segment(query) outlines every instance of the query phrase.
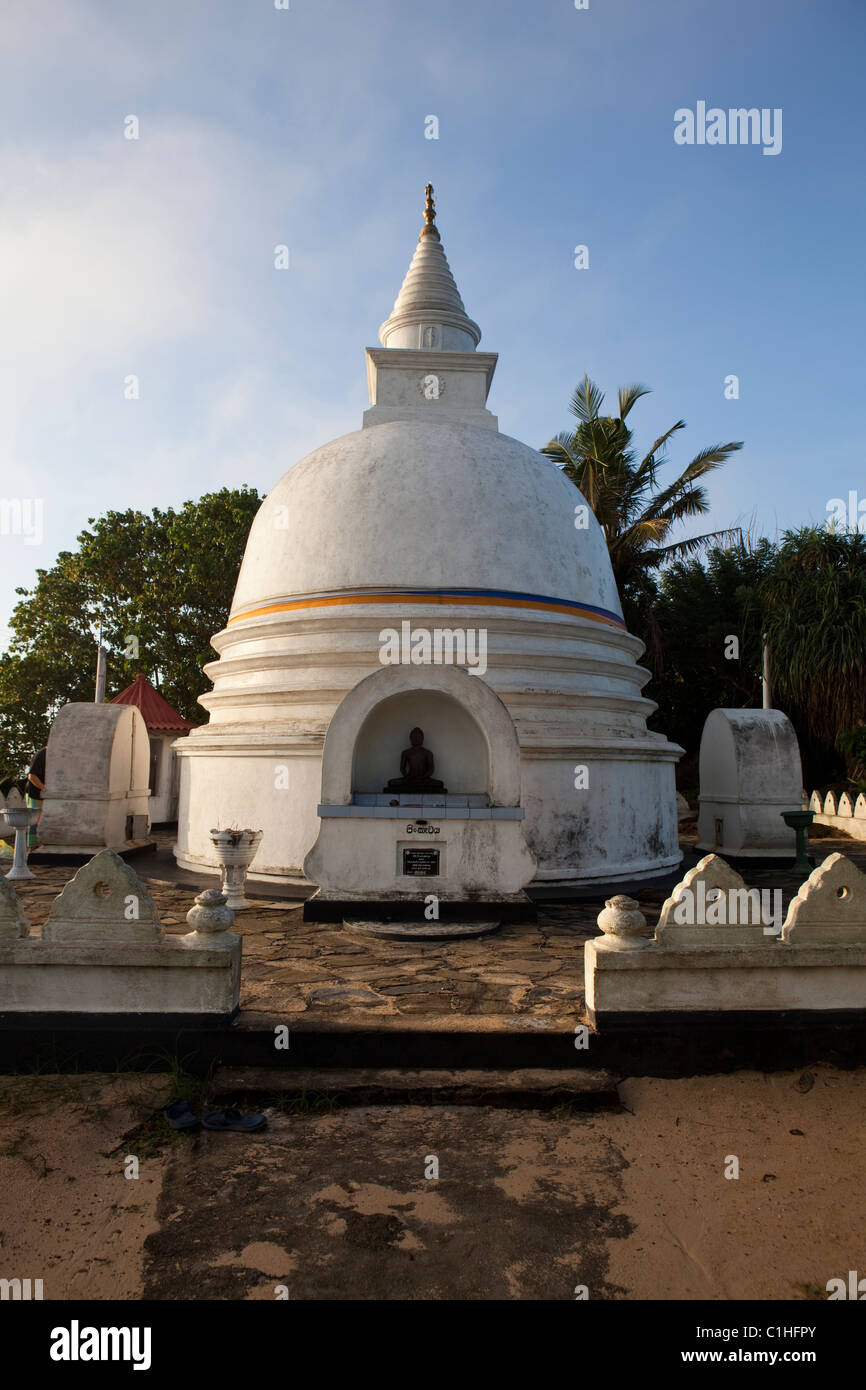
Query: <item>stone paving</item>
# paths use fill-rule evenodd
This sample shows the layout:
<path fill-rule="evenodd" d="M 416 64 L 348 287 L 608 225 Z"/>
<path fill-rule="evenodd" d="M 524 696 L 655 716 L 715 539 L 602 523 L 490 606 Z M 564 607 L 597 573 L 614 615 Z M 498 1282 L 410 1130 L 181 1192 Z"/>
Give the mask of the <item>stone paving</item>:
<path fill-rule="evenodd" d="M 596 934 L 596 918 L 603 905 L 603 898 L 540 905 L 538 923 L 508 924 L 487 937 L 420 942 L 363 938 L 344 927 L 302 922 L 302 903 L 269 897 L 254 900 L 255 906 L 237 915 L 236 926 L 244 938 L 240 1009 L 250 1015 L 303 1016 L 321 1023 L 384 1020 L 405 1020 L 407 1026 L 458 1024 L 464 1017 L 470 1027 L 486 1018 L 509 1018 L 520 1026 L 547 1028 L 581 1018 L 583 1007 L 583 947 L 587 938 Z M 180 934 L 188 930 L 185 918 L 198 888 L 162 880 L 147 871 L 147 860 L 131 860 L 157 902 L 166 931 Z M 54 897 L 75 872 L 74 867 L 35 863 L 36 880 L 18 887 L 33 933 L 38 935 Z M 866 870 L 866 845 L 840 835 L 816 833 L 812 847 L 816 862 L 838 849 Z M 782 888 L 785 906 L 800 884 L 798 876 L 765 868 L 746 875 L 749 886 Z M 637 894 L 652 930 L 669 888 L 650 887 Z M 687 866 L 695 861 L 694 831 L 685 826 L 682 841 Z M 200 887 L 212 886 L 214 879 L 203 876 Z M 163 848 L 171 839 L 161 836 Z"/>

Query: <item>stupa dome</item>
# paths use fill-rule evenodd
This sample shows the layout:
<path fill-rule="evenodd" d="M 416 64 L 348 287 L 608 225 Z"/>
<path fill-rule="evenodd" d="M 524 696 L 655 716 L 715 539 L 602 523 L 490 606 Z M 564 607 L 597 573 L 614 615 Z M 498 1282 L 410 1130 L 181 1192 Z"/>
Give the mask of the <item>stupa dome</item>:
<path fill-rule="evenodd" d="M 331 871 L 311 853 L 325 820 L 333 826 L 394 779 L 413 727 L 423 731 L 450 796 L 481 796 L 468 818 L 519 811 L 539 884 L 618 882 L 665 873 L 679 861 L 673 768 L 680 750 L 645 724 L 655 706 L 640 693 L 649 673 L 637 664 L 643 645 L 625 629 L 604 534 L 576 487 L 544 455 L 500 431 L 487 402 L 498 357 L 478 350 L 482 330 L 466 311 L 436 228 L 432 189 L 428 185 L 423 227 L 396 303 L 365 356 L 370 403 L 361 429 L 328 442 L 288 469 L 266 497 L 251 528 L 227 626 L 211 640 L 219 658 L 204 668 L 214 687 L 199 698 L 210 718 L 177 747 L 182 762 L 177 859 L 185 867 L 216 864 L 209 830 L 215 823 L 259 826 L 264 832 L 251 875 L 309 887 L 305 864 Z M 497 804 L 507 744 L 515 757 L 513 801 Z M 331 737 L 330 772 L 326 779 L 324 751 Z"/>
<path fill-rule="evenodd" d="M 267 496 L 252 526 L 231 611 L 232 625 L 273 606 L 341 594 L 357 602 L 372 591 L 431 590 L 450 596 L 461 589 L 482 591 L 481 603 L 513 597 L 515 605 L 531 611 L 574 605 L 576 614 L 621 622 L 621 610 L 603 533 L 588 508 L 574 524 L 581 495 L 551 462 L 524 443 L 490 429 L 439 420 L 394 420 L 345 435 L 314 451 L 286 473 Z"/>

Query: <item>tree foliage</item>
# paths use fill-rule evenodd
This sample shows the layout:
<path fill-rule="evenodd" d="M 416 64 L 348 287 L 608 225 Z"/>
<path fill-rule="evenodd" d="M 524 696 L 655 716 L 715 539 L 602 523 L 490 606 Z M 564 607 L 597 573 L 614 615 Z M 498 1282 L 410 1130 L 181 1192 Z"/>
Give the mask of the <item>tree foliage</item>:
<path fill-rule="evenodd" d="M 660 706 L 651 723 L 690 752 L 697 752 L 704 720 L 714 707 L 744 708 L 762 705 L 762 610 L 758 590 L 774 561 L 774 546 L 765 539 L 752 544 L 746 540 L 730 548 L 711 547 L 704 557 L 675 560 L 658 575 L 656 598 L 651 611 L 655 629 L 651 638 L 646 628 L 636 630 L 646 643 L 653 679 L 643 692 Z"/>
<path fill-rule="evenodd" d="M 659 471 L 668 461 L 667 448 L 674 435 L 686 426 L 680 419 L 653 442 L 648 452 L 639 459 L 627 419 L 635 403 L 650 390 L 643 385 L 630 385 L 619 388 L 617 417 L 600 414 L 605 396 L 587 375 L 572 395 L 569 410 L 579 423 L 573 431 L 561 432 L 542 449 L 580 490 L 604 531 L 616 582 L 624 603 L 633 587 L 641 588 L 645 576 L 671 560 L 688 556 L 712 543 L 731 539 L 735 531 L 715 532 L 691 538 L 670 539 L 677 525 L 709 510 L 708 496 L 700 481 L 742 447 L 742 441 L 720 444 L 701 450 L 674 480 L 662 486 Z"/>
<path fill-rule="evenodd" d="M 784 533 L 773 568 L 762 584 L 761 599 L 765 610 L 764 622 L 771 653 L 773 686 L 779 706 L 796 714 L 816 738 L 839 748 L 839 735 L 866 722 L 866 535 L 855 531 L 841 532 L 828 528 L 808 527 Z"/>
<path fill-rule="evenodd" d="M 93 700 L 97 636 L 101 628 L 103 645 L 108 649 L 108 698 L 118 693 L 142 670 L 183 716 L 198 721 L 203 717 L 197 698 L 206 686 L 201 667 L 213 656 L 209 638 L 225 625 L 250 525 L 262 499 L 254 489 L 244 487 L 211 493 L 176 510 L 110 512 L 88 522 L 75 551 L 61 552 L 52 568 L 38 571 L 34 588 L 16 590 L 21 597 L 10 620 L 13 640 L 0 661 L 0 773 L 20 775 L 33 751 L 45 743 L 53 717 L 65 702 Z"/>
<path fill-rule="evenodd" d="M 790 716 L 799 737 L 805 780 L 814 787 L 844 777 L 843 754 L 851 776 L 863 777 L 866 743 L 866 536 L 811 527 L 786 533 L 776 546 L 765 540 L 726 548 L 712 547 L 702 559 L 676 561 L 658 573 L 654 594 L 643 592 L 641 605 L 633 611 L 633 629 L 647 644 L 646 662 L 654 674 L 644 693 L 660 706 L 650 722 L 695 755 L 706 715 L 715 707 L 759 707 L 762 702 L 761 674 L 763 637 L 769 646 L 773 705 Z M 728 637 L 738 637 L 738 660 L 724 655 Z"/>
<path fill-rule="evenodd" d="M 676 534 L 680 525 L 709 510 L 704 478 L 743 446 L 737 441 L 702 449 L 678 476 L 666 484 L 659 478 L 670 444 L 685 422 L 678 420 L 639 458 L 627 417 L 648 388 L 634 384 L 619 388 L 617 417 L 603 414 L 604 393 L 586 376 L 569 403 L 577 427 L 559 434 L 542 449 L 577 486 L 603 529 L 627 624 L 644 642 L 652 679 L 644 692 L 660 706 L 651 722 L 695 755 L 705 717 L 715 706 L 752 707 L 761 705 L 762 636 L 769 643 L 774 704 L 792 717 L 812 780 L 837 773 L 840 749 L 862 771 L 862 757 L 839 736 L 866 726 L 866 535 L 813 526 L 786 533 L 777 546 L 764 539 L 753 544 L 738 531 L 719 531 L 683 539 Z M 739 658 L 725 656 L 731 636 L 738 638 Z"/>

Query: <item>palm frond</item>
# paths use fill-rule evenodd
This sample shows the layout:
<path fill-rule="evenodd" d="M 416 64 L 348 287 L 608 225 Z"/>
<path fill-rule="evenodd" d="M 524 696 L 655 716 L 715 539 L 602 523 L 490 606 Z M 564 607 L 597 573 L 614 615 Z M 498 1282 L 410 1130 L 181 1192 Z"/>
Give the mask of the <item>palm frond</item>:
<path fill-rule="evenodd" d="M 657 556 L 673 559 L 691 555 L 714 544 L 724 547 L 736 542 L 741 536 L 741 530 L 737 527 L 733 527 L 674 542 L 659 548 L 657 552 Z"/>
<path fill-rule="evenodd" d="M 624 421 L 638 399 L 651 393 L 651 388 L 641 384 L 637 383 L 620 387 L 618 393 L 619 418 Z"/>
<path fill-rule="evenodd" d="M 654 476 L 656 470 L 663 460 L 658 457 L 665 449 L 666 444 L 675 433 L 685 427 L 685 421 L 679 420 L 653 442 L 651 447 L 638 466 L 636 472 L 640 476 Z"/>
<path fill-rule="evenodd" d="M 704 471 L 708 471 L 708 466 L 714 467 L 727 461 L 732 454 L 743 448 L 743 440 L 712 446 L 699 452 L 683 472 L 683 476 L 700 476 Z"/>
<path fill-rule="evenodd" d="M 707 545 L 726 543 L 737 531 L 720 531 L 679 541 L 668 540 L 673 526 L 709 510 L 709 497 L 698 481 L 742 448 L 742 441 L 715 445 L 700 451 L 682 472 L 664 487 L 659 487 L 658 474 L 667 459 L 667 447 L 674 435 L 686 427 L 681 418 L 654 440 L 649 450 L 639 460 L 626 419 L 639 398 L 649 393 L 649 388 L 637 382 L 618 388 L 618 417 L 601 414 L 605 395 L 587 374 L 572 395 L 569 410 L 578 422 L 573 432 L 564 431 L 548 442 L 541 451 L 561 468 L 566 477 L 580 490 L 604 531 L 616 581 L 620 585 L 642 582 L 639 578 L 680 556 L 687 557 Z"/>
<path fill-rule="evenodd" d="M 573 450 L 573 436 L 567 432 L 561 432 L 542 447 L 539 451 L 550 459 L 560 467 L 564 467 L 567 463 L 576 463 Z"/>
<path fill-rule="evenodd" d="M 572 395 L 569 407 L 570 411 L 583 423 L 589 423 L 598 417 L 605 396 L 598 387 L 586 374 L 583 381 L 577 388 Z"/>

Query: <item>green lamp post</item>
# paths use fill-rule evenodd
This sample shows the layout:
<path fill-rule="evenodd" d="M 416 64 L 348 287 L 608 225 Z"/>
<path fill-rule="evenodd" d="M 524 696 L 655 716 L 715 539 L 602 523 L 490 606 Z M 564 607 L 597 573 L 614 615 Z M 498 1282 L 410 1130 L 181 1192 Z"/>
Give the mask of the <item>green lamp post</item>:
<path fill-rule="evenodd" d="M 807 855 L 807 830 L 814 818 L 815 813 L 810 810 L 796 810 L 781 813 L 783 819 L 788 826 L 794 829 L 796 836 L 796 857 L 791 870 L 809 876 L 812 868 Z"/>

